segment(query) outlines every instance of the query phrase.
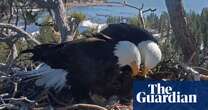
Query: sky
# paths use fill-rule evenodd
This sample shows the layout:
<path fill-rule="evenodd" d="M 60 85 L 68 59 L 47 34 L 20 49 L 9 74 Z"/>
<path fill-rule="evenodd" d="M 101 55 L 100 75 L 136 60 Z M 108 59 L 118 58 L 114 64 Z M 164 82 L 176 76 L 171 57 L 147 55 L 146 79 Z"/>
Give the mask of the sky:
<path fill-rule="evenodd" d="M 156 8 L 158 13 L 162 13 L 160 12 L 168 10 L 166 9 L 165 0 L 127 0 L 127 2 L 131 4 L 138 5 L 143 3 L 144 4 L 144 8 Z M 208 7 L 208 0 L 183 0 L 183 4 L 185 9 L 187 10 L 185 11 L 190 11 L 190 10 L 198 12 L 202 12 L 201 11 L 204 7 Z M 118 1 L 122 2 L 124 0 L 108 0 L 111 1 Z"/>

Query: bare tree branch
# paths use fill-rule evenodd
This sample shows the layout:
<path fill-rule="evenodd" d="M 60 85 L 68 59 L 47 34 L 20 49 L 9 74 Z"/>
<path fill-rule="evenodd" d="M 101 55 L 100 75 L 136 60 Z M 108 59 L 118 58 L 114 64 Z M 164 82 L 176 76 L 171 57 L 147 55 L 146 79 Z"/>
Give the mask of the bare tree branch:
<path fill-rule="evenodd" d="M 7 72 L 11 71 L 10 68 L 14 63 L 14 62 L 18 55 L 18 52 L 15 44 L 17 40 L 21 38 L 26 38 L 24 39 L 29 40 L 33 42 L 34 44 L 38 45 L 41 43 L 38 41 L 32 36 L 28 33 L 26 32 L 22 29 L 16 26 L 11 24 L 1 23 L 0 24 L 0 29 L 4 30 L 5 28 L 7 32 L 9 29 L 9 34 L 7 34 L 2 31 L 2 33 L 0 33 L 0 42 L 3 42 L 7 44 L 10 50 L 10 52 L 7 58 L 6 63 L 5 65 L 0 65 L 0 70 L 3 72 Z"/>
<path fill-rule="evenodd" d="M 97 105 L 89 104 L 77 104 L 70 106 L 64 108 L 71 110 L 70 109 L 72 110 L 77 109 L 87 109 L 100 110 L 108 110 L 105 108 Z"/>
<path fill-rule="evenodd" d="M 128 2 L 123 1 L 125 2 L 106 2 L 104 3 L 113 4 L 118 4 L 124 6 L 125 6 L 136 9 L 136 10 L 140 10 L 143 9 L 144 5 L 143 3 L 142 6 L 140 8 L 127 3 Z"/>
<path fill-rule="evenodd" d="M 26 32 L 22 29 L 16 26 L 11 24 L 1 23 L 0 24 L 0 28 L 7 28 L 13 30 L 13 31 L 18 33 L 22 35 L 22 37 L 23 37 L 32 41 L 36 44 L 38 44 L 36 45 L 42 44 L 34 38 L 28 33 Z M 3 39 L 4 38 L 0 39 L 3 41 L 4 40 L 9 40 L 7 38 Z M 21 36 L 17 36 L 15 37 L 19 37 Z"/>
<path fill-rule="evenodd" d="M 135 9 L 139 11 L 138 19 L 141 21 L 142 27 L 143 28 L 145 28 L 145 23 L 143 14 L 147 12 L 152 12 L 156 11 L 156 9 L 148 8 L 150 9 L 143 10 L 144 6 L 144 4 L 141 5 L 141 7 L 137 7 L 133 5 L 129 4 L 125 1 L 123 2 L 104 2 L 106 3 L 117 4 L 129 7 Z"/>
<path fill-rule="evenodd" d="M 9 43 L 10 53 L 8 57 L 8 59 L 6 65 L 8 68 L 12 65 L 13 61 L 15 60 L 18 55 L 17 49 L 15 44 L 13 43 L 11 43 L 10 45 Z"/>
<path fill-rule="evenodd" d="M 153 12 L 157 10 L 155 9 L 150 8 L 148 9 L 147 9 L 141 12 L 145 13 L 151 11 L 149 12 Z"/>

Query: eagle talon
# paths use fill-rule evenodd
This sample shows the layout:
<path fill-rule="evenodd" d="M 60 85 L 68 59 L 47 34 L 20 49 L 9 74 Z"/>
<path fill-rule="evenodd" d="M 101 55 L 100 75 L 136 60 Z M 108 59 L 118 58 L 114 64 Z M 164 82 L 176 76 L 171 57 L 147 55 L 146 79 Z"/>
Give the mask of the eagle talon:
<path fill-rule="evenodd" d="M 151 70 L 151 69 L 145 67 L 143 68 L 142 69 L 142 74 L 141 72 L 142 76 L 147 77 L 148 75 L 153 73 Z"/>
<path fill-rule="evenodd" d="M 148 76 L 149 75 L 154 73 L 150 70 L 152 69 L 145 68 L 141 68 L 141 70 L 139 70 L 137 74 L 133 76 L 132 77 L 136 79 L 137 78 L 142 78 L 140 77 L 144 78 L 147 78 Z"/>

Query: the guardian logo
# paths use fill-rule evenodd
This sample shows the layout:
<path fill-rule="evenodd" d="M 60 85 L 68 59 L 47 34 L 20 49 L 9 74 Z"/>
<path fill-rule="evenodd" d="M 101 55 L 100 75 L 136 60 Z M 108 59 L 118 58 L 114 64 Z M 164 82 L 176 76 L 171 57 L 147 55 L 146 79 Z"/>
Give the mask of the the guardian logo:
<path fill-rule="evenodd" d="M 170 86 L 161 86 L 160 83 L 156 83 L 158 84 L 148 84 L 148 87 L 149 93 L 143 92 L 138 92 L 136 95 L 136 99 L 138 103 L 197 103 L 197 95 L 195 94 L 184 94 L 179 91 L 174 91 L 172 87 Z"/>

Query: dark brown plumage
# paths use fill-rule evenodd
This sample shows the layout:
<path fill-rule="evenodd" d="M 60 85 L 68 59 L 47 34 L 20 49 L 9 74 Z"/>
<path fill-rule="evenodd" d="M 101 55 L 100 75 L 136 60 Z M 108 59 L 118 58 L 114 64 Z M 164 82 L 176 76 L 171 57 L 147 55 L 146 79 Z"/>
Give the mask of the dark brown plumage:
<path fill-rule="evenodd" d="M 157 43 L 157 41 L 149 32 L 145 30 L 129 24 L 123 23 L 119 23 L 121 24 L 109 24 L 108 27 L 107 27 L 100 32 L 101 33 L 109 37 L 109 39 L 116 41 L 123 41 L 123 40 L 132 42 L 136 44 L 137 45 L 141 42 L 149 40 Z M 103 36 L 97 36 L 101 38 Z"/>
<path fill-rule="evenodd" d="M 117 64 L 118 58 L 114 54 L 114 48 L 117 42 L 111 41 L 106 42 L 106 41 L 101 39 L 95 38 L 87 38 L 70 42 L 66 42 L 61 44 L 45 44 L 37 46 L 32 49 L 25 50 L 21 53 L 31 53 L 34 55 L 30 58 L 34 61 L 39 61 L 44 63 L 55 69 L 63 69 L 68 72 L 67 79 L 67 84 L 72 86 L 71 88 L 73 95 L 78 101 L 80 100 L 89 98 L 89 92 L 108 98 L 111 96 L 115 95 L 120 97 L 120 99 L 126 99 L 130 100 L 132 91 L 131 92 L 132 87 L 131 70 L 128 65 L 121 67 Z"/>

